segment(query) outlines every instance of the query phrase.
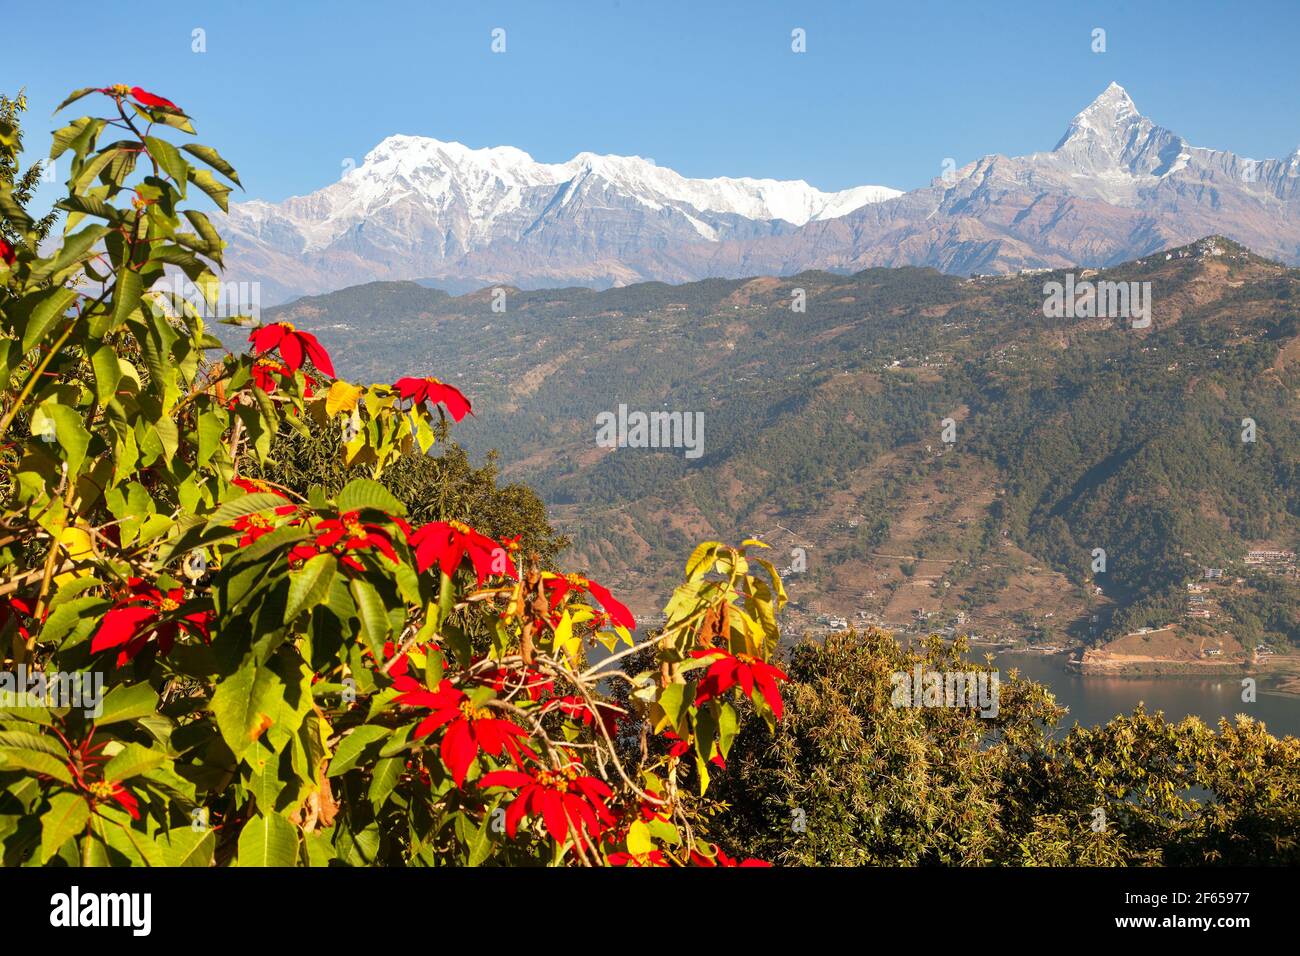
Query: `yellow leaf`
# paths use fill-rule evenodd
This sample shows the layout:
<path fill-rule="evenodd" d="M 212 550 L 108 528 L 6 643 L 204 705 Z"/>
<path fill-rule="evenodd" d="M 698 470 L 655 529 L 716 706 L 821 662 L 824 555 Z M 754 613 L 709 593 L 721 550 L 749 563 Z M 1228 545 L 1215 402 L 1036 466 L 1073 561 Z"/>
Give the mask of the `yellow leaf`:
<path fill-rule="evenodd" d="M 342 380 L 337 380 L 330 386 L 326 400 L 326 410 L 328 415 L 332 417 L 342 411 L 351 411 L 356 408 L 359 399 L 363 391 L 361 387 Z"/>
<path fill-rule="evenodd" d="M 70 526 L 62 529 L 59 535 L 59 541 L 66 552 L 69 559 L 77 562 L 94 555 L 91 534 L 81 527 Z M 71 581 L 76 579 L 80 576 L 75 570 L 55 576 L 54 582 L 57 587 Z"/>

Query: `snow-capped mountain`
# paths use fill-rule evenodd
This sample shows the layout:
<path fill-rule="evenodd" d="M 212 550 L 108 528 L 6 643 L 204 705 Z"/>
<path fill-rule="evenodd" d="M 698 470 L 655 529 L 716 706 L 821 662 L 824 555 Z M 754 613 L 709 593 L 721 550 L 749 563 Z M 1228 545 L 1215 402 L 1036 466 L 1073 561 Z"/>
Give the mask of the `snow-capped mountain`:
<path fill-rule="evenodd" d="M 872 266 L 923 265 L 958 274 L 1007 272 L 1028 268 L 1111 265 L 1213 234 L 1228 236 L 1262 255 L 1300 265 L 1300 147 L 1285 159 L 1255 161 L 1227 151 L 1197 147 L 1142 115 L 1125 89 L 1114 82 L 1073 119 L 1054 149 L 1022 157 L 986 156 L 925 187 L 832 220 L 811 222 L 790 234 L 737 243 L 723 242 L 704 250 L 690 266 L 693 275 L 788 274 L 812 267 L 851 272 Z"/>
<path fill-rule="evenodd" d="M 816 220 L 841 216 L 863 205 L 900 195 L 900 191 L 871 185 L 828 194 L 804 182 L 746 178 L 690 179 L 641 157 L 604 156 L 585 152 L 562 164 L 546 164 L 513 147 L 473 149 L 458 143 L 398 134 L 385 139 L 339 181 L 309 195 L 273 204 L 256 200 L 232 206 L 228 220 L 231 272 L 254 273 L 268 286 L 273 300 L 297 292 L 317 292 L 378 278 L 435 278 L 452 287 L 478 287 L 495 280 L 527 285 L 584 284 L 606 285 L 639 279 L 634 260 L 639 250 L 693 242 L 714 242 L 776 234 Z"/>
<path fill-rule="evenodd" d="M 828 194 L 801 182 L 742 179 L 692 180 L 643 158 L 580 154 L 564 164 L 545 164 L 512 147 L 479 149 L 412 136 L 388 137 L 340 181 L 302 198 L 231 206 L 227 272 L 238 279 L 261 279 L 266 304 L 377 279 L 427 279 L 453 293 L 501 283 L 533 288 L 562 285 L 609 286 L 647 280 L 680 282 L 703 278 L 795 273 L 811 267 L 850 272 L 871 266 L 924 265 L 959 274 L 1113 264 L 1213 234 L 1225 235 L 1266 256 L 1300 265 L 1300 148 L 1285 159 L 1256 161 L 1222 150 L 1197 147 L 1142 115 L 1127 92 L 1114 82 L 1072 120 L 1054 149 L 1021 157 L 987 156 L 909 193 L 871 185 Z"/>

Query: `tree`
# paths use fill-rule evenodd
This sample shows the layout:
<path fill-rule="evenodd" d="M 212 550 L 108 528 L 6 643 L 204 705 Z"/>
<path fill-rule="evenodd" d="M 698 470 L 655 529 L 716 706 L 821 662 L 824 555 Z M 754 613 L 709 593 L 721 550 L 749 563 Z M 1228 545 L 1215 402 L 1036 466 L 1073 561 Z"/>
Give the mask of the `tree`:
<path fill-rule="evenodd" d="M 14 183 L 0 179 L 0 216 L 16 240 L 0 259 L 0 440 L 7 454 L 0 528 L 0 633 L 8 674 L 41 672 L 43 686 L 0 699 L 0 853 L 7 864 L 455 865 L 479 863 L 713 865 L 733 862 L 691 826 L 711 761 L 726 758 L 741 712 L 752 708 L 771 726 L 781 711 L 777 678 L 765 665 L 779 638 L 775 620 L 785 597 L 775 570 L 747 553 L 760 544 L 700 544 L 668 606 L 665 630 L 637 643 L 633 614 L 597 581 L 548 566 L 559 546 L 530 492 L 496 488 L 491 465 L 475 472 L 457 450 L 427 457 L 471 407 L 468 397 L 430 375 L 362 386 L 336 378 L 327 349 L 310 333 L 233 314 L 220 320 L 251 327 L 249 352 L 231 354 L 206 330 L 217 304 L 223 241 L 206 214 L 185 204 L 204 195 L 224 211 L 239 174 L 214 148 L 173 138 L 194 133 L 190 118 L 173 102 L 135 86 L 78 89 L 63 105 L 106 96 L 107 116 L 82 116 L 55 132 L 51 158 L 69 157 L 64 237 L 47 257 Z M 683 789 L 678 757 L 623 762 L 614 738 L 635 714 L 694 751 L 699 795 Z M 631 676 L 618 670 L 623 656 L 650 649 L 655 665 Z M 601 689 L 616 678 L 632 689 L 620 708 Z M 194 301 L 164 279 L 172 269 L 196 287 Z M 591 667 L 585 652 L 600 643 L 613 656 Z"/>
<path fill-rule="evenodd" d="M 1300 862 L 1300 740 L 1274 738 L 1249 718 L 1221 722 L 1218 734 L 1193 717 L 1175 725 L 1141 709 L 1096 728 L 1076 727 L 1059 739 L 1051 729 L 1064 714 L 1043 687 L 1007 674 L 1000 680 L 997 716 L 983 717 L 970 708 L 914 706 L 893 699 L 893 675 L 915 673 L 990 673 L 991 666 L 966 660 L 964 640 L 947 645 L 932 637 L 916 652 L 903 651 L 889 633 L 871 630 L 829 635 L 824 642 L 802 641 L 789 655 L 784 719 L 773 729 L 747 718 L 710 793 L 728 808 L 714 819 L 711 834 L 728 851 L 746 850 L 783 863 L 834 865 L 1186 865 Z"/>
<path fill-rule="evenodd" d="M 0 92 L 0 181 L 8 183 L 12 191 L 13 201 L 25 210 L 38 187 L 43 170 L 42 164 L 36 163 L 20 173 L 19 158 L 23 148 L 20 114 L 26 111 L 27 106 L 25 93 L 21 90 L 13 100 Z M 37 240 L 42 242 L 57 219 L 57 213 L 51 212 L 34 224 Z M 11 246 L 21 238 L 5 218 L 0 215 L 0 239 Z"/>

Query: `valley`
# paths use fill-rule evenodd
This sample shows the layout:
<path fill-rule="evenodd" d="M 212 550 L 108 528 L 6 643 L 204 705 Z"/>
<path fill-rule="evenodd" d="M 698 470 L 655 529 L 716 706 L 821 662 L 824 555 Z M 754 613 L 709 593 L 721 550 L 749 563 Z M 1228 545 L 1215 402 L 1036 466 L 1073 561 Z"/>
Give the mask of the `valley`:
<path fill-rule="evenodd" d="M 1219 237 L 1081 277 L 1151 283 L 1153 323 L 1137 330 L 1118 318 L 1048 318 L 1043 288 L 1063 272 L 966 279 L 910 268 L 618 288 L 482 291 L 455 297 L 411 283 L 378 283 L 302 300 L 268 314 L 323 335 L 345 373 L 379 381 L 398 364 L 445 377 L 473 398 L 476 413 L 458 426 L 455 437 L 476 456 L 498 449 L 504 477 L 536 487 L 571 544 L 569 558 L 625 594 L 641 616 L 656 612 L 690 540 L 759 537 L 771 545 L 791 598 L 785 625 L 792 633 L 872 622 L 897 630 L 965 632 L 990 641 L 1042 647 L 1093 646 L 1172 624 L 1189 639 L 1222 633 L 1251 648 L 1286 652 L 1300 641 L 1296 569 L 1246 563 L 1252 548 L 1294 549 L 1300 540 L 1300 402 L 1297 398 L 1300 274 Z M 693 460 L 678 449 L 598 447 L 596 419 L 620 406 L 704 415 L 703 455 Z M 1209 568 L 1242 580 L 1209 617 L 1188 586 Z M 1256 422 L 1255 441 L 1242 442 L 1241 422 Z M 1105 551 L 1106 569 L 1094 572 L 1095 548 Z"/>

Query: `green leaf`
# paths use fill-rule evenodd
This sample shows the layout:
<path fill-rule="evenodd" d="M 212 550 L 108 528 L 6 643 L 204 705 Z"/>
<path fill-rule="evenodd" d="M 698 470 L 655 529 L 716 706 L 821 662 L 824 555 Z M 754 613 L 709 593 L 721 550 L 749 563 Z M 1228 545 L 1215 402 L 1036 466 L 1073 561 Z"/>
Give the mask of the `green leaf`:
<path fill-rule="evenodd" d="M 122 721 L 133 720 L 154 714 L 157 708 L 158 699 L 157 694 L 148 683 L 142 682 L 132 685 L 118 685 L 106 694 L 103 701 L 102 713 L 96 719 L 97 726 L 105 726 Z"/>
<path fill-rule="evenodd" d="M 238 838 L 238 853 L 236 865 L 240 867 L 291 867 L 297 861 L 299 833 L 297 827 L 278 814 L 258 814 L 251 818 L 245 825 Z"/>
<path fill-rule="evenodd" d="M 284 624 L 290 624 L 302 613 L 315 607 L 327 599 L 337 567 L 337 560 L 332 554 L 318 554 L 305 562 L 301 569 L 290 573 L 290 581 L 288 599 L 284 619 Z"/>
<path fill-rule="evenodd" d="M 72 779 L 63 759 L 46 753 L 24 748 L 0 747 L 0 771 L 19 769 L 50 776 L 68 785 L 72 785 Z"/>
<path fill-rule="evenodd" d="M 168 141 L 150 136 L 146 136 L 143 141 L 151 156 L 175 183 L 183 197 L 188 179 L 187 174 L 191 167 L 181 156 L 178 150 Z"/>
<path fill-rule="evenodd" d="M 198 158 L 212 167 L 236 184 L 242 186 L 234 167 L 225 160 L 214 148 L 199 144 L 184 144 L 182 149 Z"/>
<path fill-rule="evenodd" d="M 188 171 L 188 180 L 196 185 L 210 197 L 223 212 L 228 212 L 228 202 L 227 197 L 232 189 L 219 183 L 208 170 L 196 169 L 191 167 Z"/>
<path fill-rule="evenodd" d="M 66 751 L 57 743 L 53 737 L 20 731 L 0 731 L 0 748 L 10 748 L 33 751 L 52 755 L 58 757 L 66 757 Z"/>
<path fill-rule="evenodd" d="M 94 372 L 97 404 L 102 408 L 114 397 L 116 388 L 122 377 L 121 365 L 115 349 L 111 345 L 104 344 L 91 355 L 91 363 Z"/>
<path fill-rule="evenodd" d="M 90 434 L 84 426 L 82 416 L 75 408 L 49 401 L 40 406 L 46 416 L 54 421 L 58 443 L 64 454 L 70 475 L 78 475 L 90 442 Z"/>
<path fill-rule="evenodd" d="M 121 781 L 147 772 L 167 762 L 167 754 L 154 750 L 137 743 L 128 743 L 126 747 L 111 758 L 104 767 L 103 772 L 104 779 L 111 782 Z"/>
<path fill-rule="evenodd" d="M 240 517 L 282 506 L 288 503 L 282 495 L 266 492 L 244 494 L 225 502 L 212 512 L 204 529 L 205 533 L 219 527 L 231 524 Z"/>
<path fill-rule="evenodd" d="M 93 334 L 102 335 L 112 329 L 122 326 L 140 306 L 143 292 L 143 281 L 140 273 L 128 268 L 119 272 L 117 283 L 114 289 L 112 319 L 110 326 L 103 328 L 96 327 L 92 329 Z"/>
<path fill-rule="evenodd" d="M 326 775 L 335 778 L 353 768 L 369 746 L 389 736 L 391 731 L 378 725 L 366 724 L 358 727 L 343 738 L 337 748 Z"/>
<path fill-rule="evenodd" d="M 77 296 L 76 289 L 59 287 L 42 293 L 42 297 L 33 307 L 22 330 L 22 350 L 27 353 L 46 337 L 52 325 L 62 318 Z"/>
<path fill-rule="evenodd" d="M 370 479 L 360 478 L 349 482 L 339 494 L 337 502 L 340 511 L 350 511 L 371 508 L 391 515 L 402 516 L 406 514 L 405 506 L 379 482 Z"/>
<path fill-rule="evenodd" d="M 97 91 L 97 88 L 91 87 L 84 87 L 75 90 L 63 101 L 52 111 L 56 113 L 89 94 Z"/>
<path fill-rule="evenodd" d="M 166 867 L 208 867 L 213 865 L 215 846 L 215 831 L 209 828 L 197 829 L 187 827 L 173 829 L 168 831 L 163 849 Z"/>
<path fill-rule="evenodd" d="M 405 760 L 400 756 L 378 760 L 373 769 L 371 784 L 368 791 L 368 796 L 373 807 L 377 810 L 382 807 L 393 790 L 399 777 Z"/>
<path fill-rule="evenodd" d="M 42 865 L 46 864 L 68 840 L 72 839 L 84 829 L 90 817 L 90 806 L 84 798 L 74 793 L 62 792 L 51 797 L 49 809 L 41 816 L 41 844 L 39 861 Z"/>
<path fill-rule="evenodd" d="M 389 622 L 384 602 L 374 585 L 361 578 L 353 578 L 348 585 L 357 609 L 361 624 L 362 636 L 377 656 L 381 655 L 383 646 L 390 633 Z"/>

